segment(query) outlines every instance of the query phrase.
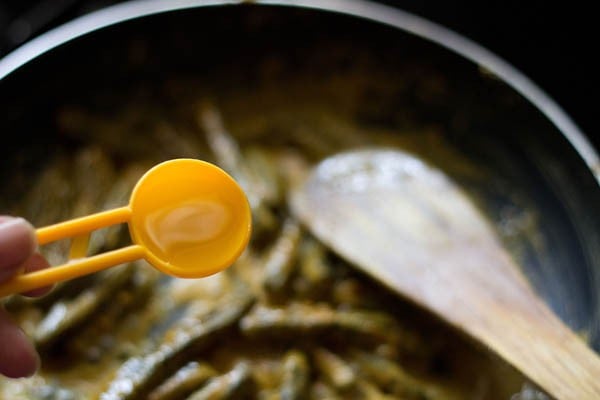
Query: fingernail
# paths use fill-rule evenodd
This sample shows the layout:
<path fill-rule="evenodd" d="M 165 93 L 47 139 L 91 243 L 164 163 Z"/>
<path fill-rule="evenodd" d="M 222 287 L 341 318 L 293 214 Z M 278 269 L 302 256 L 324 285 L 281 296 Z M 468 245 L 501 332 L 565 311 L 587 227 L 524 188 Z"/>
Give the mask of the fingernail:
<path fill-rule="evenodd" d="M 5 275 L 15 274 L 13 270 L 25 261 L 35 250 L 37 246 L 37 242 L 34 229 L 27 221 L 22 218 L 3 218 L 0 222 L 0 279 Z"/>
<path fill-rule="evenodd" d="M 35 229 L 28 221 L 23 218 L 19 217 L 10 217 L 0 221 L 0 239 L 1 241 L 3 236 L 8 235 L 8 237 L 13 237 L 21 235 L 28 235 L 31 239 L 32 246 L 31 250 L 35 251 L 37 247 L 37 239 L 35 235 Z"/>

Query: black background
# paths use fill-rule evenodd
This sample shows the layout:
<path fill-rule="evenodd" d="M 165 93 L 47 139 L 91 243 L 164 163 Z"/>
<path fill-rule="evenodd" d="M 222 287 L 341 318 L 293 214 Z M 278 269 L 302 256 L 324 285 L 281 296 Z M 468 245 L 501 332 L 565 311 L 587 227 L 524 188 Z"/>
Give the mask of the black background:
<path fill-rule="evenodd" d="M 518 2 L 419 0 L 380 0 L 379 2 L 403 9 L 443 25 L 477 42 L 500 56 L 524 73 L 544 90 L 564 109 L 591 140 L 596 148 L 600 150 L 600 133 L 598 120 L 596 84 L 597 64 L 593 59 L 597 57 L 599 36 L 596 32 L 597 18 L 590 2 L 580 1 L 558 2 L 527 0 Z M 33 1 L 0 0 L 0 57 L 28 39 L 72 18 L 120 1 L 98 0 L 55 0 Z"/>
<path fill-rule="evenodd" d="M 597 58 L 600 36 L 597 31 L 598 19 L 591 6 L 592 2 L 574 1 L 567 2 L 549 1 L 492 2 L 488 1 L 430 1 L 409 0 L 405 1 L 381 1 L 427 18 L 448 27 L 477 42 L 503 58 L 529 77 L 558 103 L 593 142 L 596 149 L 600 149 L 597 84 L 598 64 L 593 58 Z"/>

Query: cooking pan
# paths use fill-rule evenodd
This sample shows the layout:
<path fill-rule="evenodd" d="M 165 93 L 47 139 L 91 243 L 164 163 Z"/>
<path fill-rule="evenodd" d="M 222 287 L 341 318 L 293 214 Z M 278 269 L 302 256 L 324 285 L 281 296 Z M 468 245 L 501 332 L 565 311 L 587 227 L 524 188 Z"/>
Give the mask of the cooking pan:
<path fill-rule="evenodd" d="M 600 160 L 588 140 L 558 104 L 518 70 L 486 49 L 449 30 L 398 9 L 364 1 L 307 0 L 297 1 L 136 1 L 114 6 L 79 18 L 38 37 L 0 60 L 0 128 L 5 139 L 5 155 L 0 161 L 0 178 L 3 184 L 0 212 L 28 189 L 25 177 L 44 168 L 50 154 L 67 149 L 75 149 L 95 139 L 88 135 L 65 135 L 58 121 L 65 106 L 82 106 L 109 115 L 120 108 L 120 100 L 170 102 L 160 96 L 180 77 L 200 80 L 223 105 L 233 127 L 257 112 L 267 119 L 275 115 L 283 98 L 300 106 L 310 105 L 333 114 L 346 113 L 361 125 L 383 130 L 395 130 L 410 149 L 440 165 L 467 189 L 491 220 L 537 292 L 567 325 L 581 333 L 597 352 L 600 347 Z M 117 157 L 123 160 L 135 159 L 145 144 L 143 129 L 125 135 Z M 286 93 L 253 99 L 252 93 L 282 84 Z M 357 87 L 360 106 L 346 102 L 343 93 Z M 456 161 L 446 148 L 470 165 L 477 166 L 478 173 Z M 236 93 L 244 93 L 239 102 L 226 100 Z M 274 142 L 284 134 L 274 129 Z M 345 89 L 336 93 L 336 84 Z"/>

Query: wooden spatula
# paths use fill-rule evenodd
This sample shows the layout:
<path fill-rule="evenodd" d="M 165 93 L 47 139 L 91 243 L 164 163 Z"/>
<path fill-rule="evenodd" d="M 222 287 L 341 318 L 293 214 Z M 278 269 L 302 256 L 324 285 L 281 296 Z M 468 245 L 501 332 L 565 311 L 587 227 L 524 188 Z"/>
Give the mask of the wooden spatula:
<path fill-rule="evenodd" d="M 558 400 L 600 400 L 600 358 L 548 308 L 534 292 L 507 251 L 502 246 L 489 223 L 457 185 L 441 172 L 409 154 L 395 150 L 363 150 L 334 156 L 321 162 L 293 192 L 290 198 L 293 212 L 317 237 L 350 262 L 400 294 L 431 311 L 489 348 Z"/>

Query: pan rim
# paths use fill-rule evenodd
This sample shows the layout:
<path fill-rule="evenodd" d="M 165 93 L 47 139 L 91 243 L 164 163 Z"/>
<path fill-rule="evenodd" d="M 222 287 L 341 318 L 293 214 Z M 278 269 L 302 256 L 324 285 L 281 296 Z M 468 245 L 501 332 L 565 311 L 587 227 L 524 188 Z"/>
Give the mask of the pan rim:
<path fill-rule="evenodd" d="M 337 13 L 372 21 L 394 27 L 439 45 L 471 61 L 495 75 L 526 99 L 546 117 L 567 140 L 582 159 L 600 186 L 600 157 L 588 138 L 561 106 L 531 79 L 511 64 L 485 47 L 458 33 L 441 25 L 400 9 L 366 0 L 253 0 L 251 4 L 296 7 Z M 73 19 L 34 38 L 0 58 L 0 81 L 30 62 L 53 49 L 94 31 L 131 20 L 162 13 L 199 7 L 241 4 L 248 4 L 248 0 L 131 0 L 107 7 Z"/>

